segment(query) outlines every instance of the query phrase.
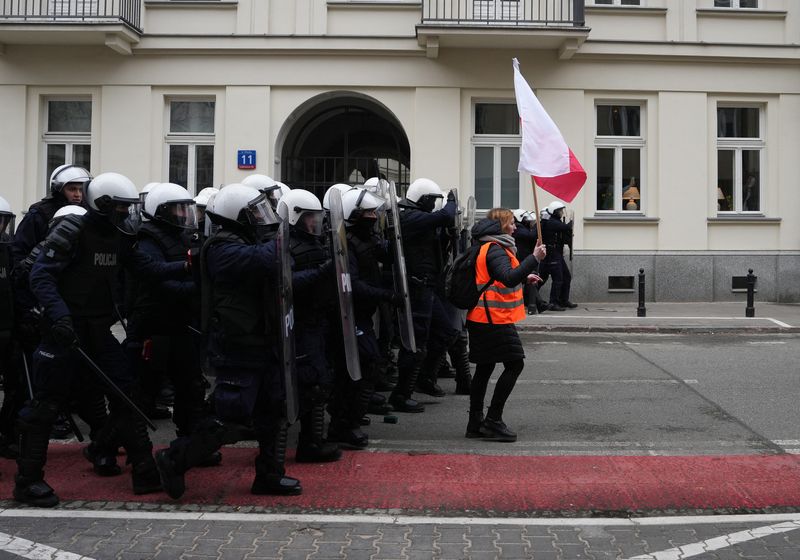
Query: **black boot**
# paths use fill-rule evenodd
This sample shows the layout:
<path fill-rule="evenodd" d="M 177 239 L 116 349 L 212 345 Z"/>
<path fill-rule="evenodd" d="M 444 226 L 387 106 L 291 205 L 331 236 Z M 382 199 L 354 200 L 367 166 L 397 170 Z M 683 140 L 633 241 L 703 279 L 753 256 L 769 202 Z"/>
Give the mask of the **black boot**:
<path fill-rule="evenodd" d="M 140 495 L 158 492 L 162 491 L 162 485 L 158 468 L 152 456 L 148 456 L 132 465 L 132 486 L 134 494 Z"/>
<path fill-rule="evenodd" d="M 320 401 L 313 405 L 312 410 L 301 418 L 301 431 L 295 458 L 298 463 L 313 463 L 334 462 L 341 458 L 341 451 L 336 444 L 324 440 L 324 405 Z"/>
<path fill-rule="evenodd" d="M 517 434 L 510 430 L 501 419 L 496 420 L 488 417 L 480 424 L 480 433 L 485 438 L 500 442 L 515 442 L 517 439 Z"/>
<path fill-rule="evenodd" d="M 255 461 L 255 478 L 251 487 L 251 493 L 257 495 L 298 495 L 302 493 L 302 486 L 298 479 L 286 476 L 284 468 L 288 426 L 285 420 L 280 420 L 273 441 L 260 442 L 261 451 Z"/>
<path fill-rule="evenodd" d="M 416 413 L 424 412 L 425 408 L 422 404 L 412 398 L 412 392 L 419 374 L 422 360 L 417 359 L 416 364 L 411 369 L 405 368 L 400 370 L 398 382 L 394 390 L 389 397 L 389 402 L 397 412 Z"/>
<path fill-rule="evenodd" d="M 468 340 L 466 331 L 462 331 L 454 343 L 449 349 L 449 354 L 456 371 L 456 387 L 455 394 L 460 395 L 469 395 L 471 387 L 471 376 L 469 359 Z"/>
<path fill-rule="evenodd" d="M 51 403 L 35 401 L 25 406 L 21 411 L 18 422 L 19 440 L 19 457 L 17 458 L 18 472 L 15 478 L 15 486 L 13 492 L 14 499 L 27 505 L 38 507 L 53 507 L 59 503 L 59 499 L 52 488 L 44 480 L 44 468 L 52 425 L 58 413 L 58 407 Z"/>
<path fill-rule="evenodd" d="M 93 442 L 82 449 L 83 456 L 93 465 L 94 472 L 100 476 L 105 477 L 109 477 L 116 476 L 121 474 L 121 469 L 117 463 L 115 449 L 114 452 L 103 450 L 97 443 Z"/>
<path fill-rule="evenodd" d="M 437 378 L 442 379 L 456 378 L 456 373 L 454 369 L 449 362 L 445 358 L 442 362 L 437 374 Z"/>
<path fill-rule="evenodd" d="M 481 425 L 484 420 L 484 416 L 483 411 L 469 411 L 469 417 L 465 435 L 466 438 L 481 438 L 485 436 L 481 431 Z"/>
<path fill-rule="evenodd" d="M 437 383 L 437 376 L 442 364 L 446 358 L 446 350 L 428 354 L 422 364 L 416 385 L 416 391 L 438 398 L 444 397 L 446 393 Z"/>

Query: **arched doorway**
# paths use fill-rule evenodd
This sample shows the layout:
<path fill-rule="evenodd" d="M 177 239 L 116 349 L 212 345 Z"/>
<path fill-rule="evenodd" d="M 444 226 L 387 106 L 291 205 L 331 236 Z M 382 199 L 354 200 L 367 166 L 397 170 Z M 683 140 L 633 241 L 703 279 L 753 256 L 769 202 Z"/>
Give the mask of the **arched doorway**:
<path fill-rule="evenodd" d="M 342 93 L 328 96 L 300 114 L 284 138 L 281 154 L 281 180 L 293 188 L 303 188 L 312 192 L 321 198 L 328 187 L 335 183 L 362 183 L 370 177 L 379 176 L 396 183 L 399 193 L 404 193 L 409 181 L 410 147 L 405 133 L 397 120 L 386 108 L 374 101 L 356 94 Z"/>

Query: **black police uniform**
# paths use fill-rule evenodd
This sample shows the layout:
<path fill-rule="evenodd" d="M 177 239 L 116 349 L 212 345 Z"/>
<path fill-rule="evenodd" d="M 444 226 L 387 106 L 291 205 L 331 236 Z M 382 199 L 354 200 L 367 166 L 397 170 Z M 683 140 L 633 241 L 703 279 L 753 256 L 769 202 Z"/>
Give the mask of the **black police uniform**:
<path fill-rule="evenodd" d="M 47 249 L 39 255 L 30 273 L 31 290 L 44 310 L 45 321 L 49 327 L 33 357 L 34 400 L 25 406 L 19 414 L 20 452 L 14 497 L 33 506 L 52 507 L 59 500 L 43 478 L 50 429 L 59 409 L 64 407 L 75 382 L 82 378 L 93 379 L 86 373 L 86 364 L 71 349 L 77 343 L 122 391 L 136 401 L 136 379 L 120 345 L 109 329 L 116 320 L 113 295 L 121 267 L 149 276 L 182 277 L 185 273 L 185 263 L 158 264 L 135 249 L 135 238 L 122 233 L 104 216 L 91 211 L 83 216 L 68 216 L 56 225 L 47 237 Z M 133 489 L 136 494 L 160 490 L 152 454 L 152 445 L 144 421 L 136 415 L 112 392 L 107 392 L 111 412 L 109 418 L 94 440 L 101 447 L 122 444 L 132 465 Z M 81 387 L 83 391 L 101 390 L 99 380 Z"/>
<path fill-rule="evenodd" d="M 341 453 L 337 446 L 324 440 L 324 421 L 325 405 L 330 395 L 333 384 L 332 368 L 328 361 L 328 349 L 331 344 L 341 344 L 340 340 L 332 341 L 331 317 L 337 306 L 336 282 L 328 248 L 323 242 L 321 237 L 313 235 L 294 226 L 290 226 L 290 250 L 293 261 L 294 328 L 296 352 L 296 362 L 300 401 L 300 429 L 296 458 L 300 462 L 323 462 L 339 460 Z"/>
<path fill-rule="evenodd" d="M 301 494 L 302 488 L 297 479 L 285 476 L 285 460 L 287 425 L 284 412 L 285 394 L 276 343 L 280 330 L 275 328 L 275 282 L 278 265 L 275 241 L 258 243 L 254 234 L 243 227 L 228 225 L 209 237 L 201 252 L 203 325 L 209 332 L 209 362 L 215 373 L 214 405 L 215 415 L 206 419 L 188 436 L 180 437 L 172 442 L 169 448 L 158 452 L 156 459 L 165 490 L 172 498 L 179 498 L 185 490 L 184 475 L 191 468 L 198 465 L 223 445 L 243 440 L 253 431 L 259 445 L 259 453 L 255 460 L 255 477 L 251 489 L 253 494 Z"/>
<path fill-rule="evenodd" d="M 139 366 L 142 388 L 148 409 L 153 409 L 164 379 L 171 381 L 175 391 L 173 419 L 179 435 L 190 434 L 205 415 L 204 406 L 206 383 L 202 373 L 197 335 L 199 331 L 199 289 L 192 277 L 180 280 L 143 280 L 136 282 L 128 319 L 126 350 Z M 187 253 L 193 248 L 192 232 L 152 220 L 142 225 L 138 233 L 140 251 L 161 263 L 186 261 Z"/>
<path fill-rule="evenodd" d="M 398 382 L 390 397 L 390 403 L 400 412 L 422 412 L 425 408 L 411 397 L 422 367 L 435 375 L 446 350 L 458 333 L 454 326 L 436 291 L 442 287 L 444 263 L 441 239 L 443 229 L 454 223 L 456 211 L 455 201 L 449 199 L 441 210 L 428 213 L 409 201 L 402 202 L 400 216 L 403 243 L 417 352 L 413 353 L 401 347 L 398 363 L 399 373 Z M 425 363 L 428 355 L 437 357 L 436 365 Z"/>
<path fill-rule="evenodd" d="M 19 363 L 21 355 L 17 340 L 15 324 L 13 279 L 12 278 L 13 258 L 11 248 L 11 239 L 4 234 L 0 239 L 0 377 L 3 383 L 3 402 L 0 408 L 0 456 L 12 458 L 16 455 L 15 436 L 16 416 L 26 397 Z"/>
<path fill-rule="evenodd" d="M 541 220 L 543 242 L 547 252 L 543 265 L 544 269 L 552 279 L 549 300 L 550 305 L 556 307 L 562 307 L 569 304 L 571 281 L 571 274 L 563 255 L 563 249 L 572 234 L 572 222 L 566 224 L 560 218 L 551 217 Z"/>

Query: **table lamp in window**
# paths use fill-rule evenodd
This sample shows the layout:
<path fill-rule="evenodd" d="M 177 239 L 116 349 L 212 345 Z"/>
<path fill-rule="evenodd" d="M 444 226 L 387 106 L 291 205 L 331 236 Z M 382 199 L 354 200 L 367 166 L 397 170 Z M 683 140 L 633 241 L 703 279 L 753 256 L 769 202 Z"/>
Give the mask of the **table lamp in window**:
<path fill-rule="evenodd" d="M 635 177 L 631 177 L 629 184 L 623 192 L 622 199 L 626 201 L 625 210 L 638 210 L 639 208 L 640 192 L 636 183 Z"/>
<path fill-rule="evenodd" d="M 718 203 L 717 207 L 718 211 L 722 209 L 721 207 L 722 203 L 725 199 L 725 195 L 720 187 L 718 187 L 717 192 L 717 197 Z"/>

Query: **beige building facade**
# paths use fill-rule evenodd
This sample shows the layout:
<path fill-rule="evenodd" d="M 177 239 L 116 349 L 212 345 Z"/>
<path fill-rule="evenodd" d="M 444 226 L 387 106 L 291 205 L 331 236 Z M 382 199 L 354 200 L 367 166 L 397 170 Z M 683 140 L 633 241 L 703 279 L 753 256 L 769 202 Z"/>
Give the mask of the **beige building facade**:
<path fill-rule="evenodd" d="M 127 175 L 140 187 L 153 180 L 183 183 L 192 191 L 238 181 L 254 171 L 319 193 L 335 182 L 359 182 L 379 172 L 403 187 L 416 177 L 426 177 L 478 200 L 478 207 L 534 207 L 530 180 L 516 172 L 520 141 L 512 81 L 513 57 L 588 173 L 588 182 L 570 207 L 575 217 L 573 300 L 580 301 L 634 301 L 636 273 L 646 270 L 648 301 L 730 301 L 744 298 L 742 281 L 750 267 L 758 277 L 757 300 L 800 302 L 800 3 L 790 0 L 105 0 L 16 0 L 0 3 L 0 165 L 4 175 L 0 192 L 19 211 L 44 196 L 50 170 L 62 163 L 86 164 L 94 174 L 113 170 Z M 540 193 L 541 207 L 553 199 Z"/>

